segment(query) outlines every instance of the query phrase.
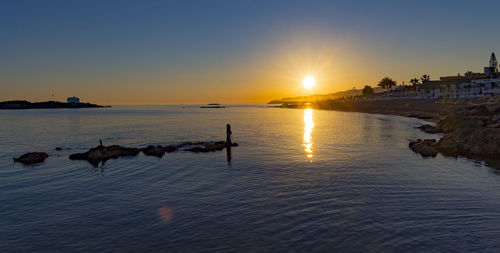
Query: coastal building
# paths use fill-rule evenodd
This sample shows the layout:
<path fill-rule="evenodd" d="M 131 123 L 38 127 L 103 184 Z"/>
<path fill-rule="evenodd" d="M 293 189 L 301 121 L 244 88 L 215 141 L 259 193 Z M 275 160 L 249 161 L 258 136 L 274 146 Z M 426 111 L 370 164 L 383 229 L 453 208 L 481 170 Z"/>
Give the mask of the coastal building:
<path fill-rule="evenodd" d="M 67 103 L 80 103 L 80 99 L 78 97 L 72 96 L 74 97 L 68 97 L 67 99 Z"/>
<path fill-rule="evenodd" d="M 441 81 L 431 81 L 425 84 L 417 85 L 414 97 L 419 98 L 427 99 L 450 98 L 482 98 L 480 97 L 488 98 L 498 96 L 500 96 L 500 78 L 489 78 L 485 79 L 469 79 L 467 80 L 461 79 Z"/>
<path fill-rule="evenodd" d="M 367 97 L 363 95 L 351 96 L 346 96 L 330 100 L 329 102 L 342 102 L 348 100 L 384 100 L 407 99 L 456 99 L 479 98 L 479 99 L 496 97 L 495 101 L 500 100 L 500 73 L 497 66 L 496 57 L 492 54 L 489 67 L 484 67 L 484 73 L 475 73 L 469 70 L 464 75 L 459 74 L 455 76 L 444 76 L 439 78 L 439 80 L 429 80 L 429 75 L 425 75 L 420 79 L 424 82 L 420 83 L 416 78 L 411 80 L 412 85 L 399 85 L 391 88 L 391 89 L 376 93 Z"/>
<path fill-rule="evenodd" d="M 500 97 L 500 77 L 496 78 L 485 78 L 481 75 L 474 75 L 474 73 L 470 77 L 458 76 L 453 76 L 441 77 L 440 80 L 432 80 L 424 83 L 411 86 L 407 86 L 403 85 L 397 86 L 390 90 L 375 94 L 370 100 L 387 100 L 404 98 L 405 99 L 433 99 L 450 98 L 454 99 L 473 98 L 483 98 Z M 474 77 L 482 77 L 476 80 Z"/>
<path fill-rule="evenodd" d="M 442 77 L 438 80 L 431 80 L 424 83 L 411 86 L 398 86 L 391 90 L 374 95 L 376 99 L 391 99 L 404 98 L 427 99 L 452 98 L 458 99 L 465 98 L 488 98 L 500 96 L 500 77 L 495 77 L 495 72 L 492 73 L 490 67 L 485 67 L 484 73 L 475 73 L 468 71 L 465 75 L 447 76 Z"/>
<path fill-rule="evenodd" d="M 494 79 L 483 79 L 471 80 L 468 82 L 458 83 L 449 85 L 445 96 L 442 97 L 451 98 L 476 98 L 483 97 L 488 98 L 498 96 L 500 96 L 500 78 L 496 78 Z"/>

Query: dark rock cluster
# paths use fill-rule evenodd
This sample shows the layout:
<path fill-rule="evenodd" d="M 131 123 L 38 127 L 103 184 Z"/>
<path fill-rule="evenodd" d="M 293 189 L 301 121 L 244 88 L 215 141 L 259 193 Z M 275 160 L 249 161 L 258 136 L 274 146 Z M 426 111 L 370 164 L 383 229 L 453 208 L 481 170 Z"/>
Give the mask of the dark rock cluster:
<path fill-rule="evenodd" d="M 231 142 L 231 128 L 230 124 L 226 124 L 226 141 L 208 142 L 186 142 L 176 146 L 170 145 L 166 146 L 156 145 L 150 145 L 144 148 L 131 148 L 123 147 L 118 145 L 104 146 L 101 139 L 99 141 L 100 145 L 83 153 L 75 153 L 70 155 L 68 159 L 75 160 L 86 160 L 97 167 L 99 163 L 103 163 L 108 160 L 117 158 L 123 156 L 137 156 L 141 151 L 147 156 L 152 156 L 161 157 L 166 153 L 170 153 L 178 150 L 182 148 L 184 151 L 197 152 L 205 152 L 218 151 L 227 148 L 228 162 L 231 158 L 231 147 L 239 145 Z M 49 156 L 45 153 L 41 152 L 31 152 L 14 159 L 15 162 L 20 162 L 26 164 L 30 164 L 42 162 Z M 59 151 L 64 150 L 60 147 L 56 147 L 55 150 Z"/>
<path fill-rule="evenodd" d="M 162 157 L 165 153 L 169 153 L 177 151 L 182 148 L 182 150 L 192 152 L 210 152 L 222 150 L 228 147 L 226 141 L 219 141 L 215 142 L 187 142 L 176 146 L 170 145 L 166 146 L 156 145 L 150 145 L 144 148 L 130 148 L 117 145 L 105 146 L 101 144 L 94 148 L 89 149 L 87 152 L 70 154 L 69 159 L 74 160 L 85 160 L 96 166 L 102 162 L 124 156 L 137 156 L 141 151 L 147 156 L 151 156 Z M 15 162 L 19 162 L 25 164 L 30 164 L 43 162 L 48 156 L 46 153 L 40 152 L 31 152 L 14 159 Z M 231 143 L 230 147 L 238 146 L 238 143 Z M 63 148 L 55 148 L 59 151 Z"/>
<path fill-rule="evenodd" d="M 490 159 L 500 159 L 500 105 L 472 105 L 444 113 L 441 119 L 437 123 L 436 127 L 429 125 L 418 127 L 423 131 L 430 133 L 437 133 L 441 132 L 445 134 L 438 142 L 432 145 L 435 150 L 444 155 L 451 156 L 463 156 L 471 158 Z"/>
<path fill-rule="evenodd" d="M 410 150 L 411 148 L 414 152 L 418 153 L 424 157 L 435 157 L 438 153 L 438 152 L 435 147 L 436 145 L 436 140 L 434 139 L 426 139 L 422 140 L 420 139 L 416 139 L 418 140 L 411 141 L 409 144 Z"/>
<path fill-rule="evenodd" d="M 495 158 L 494 159 L 500 158 L 500 106 L 473 105 L 461 109 L 448 114 L 436 124 L 446 135 L 438 142 L 436 149 L 444 154 L 456 156 L 459 155 L 470 157 Z"/>
<path fill-rule="evenodd" d="M 14 161 L 17 162 L 25 164 L 33 164 L 43 162 L 48 156 L 49 155 L 43 152 L 29 152 L 31 153 L 27 153 L 17 158 L 14 158 Z"/>
<path fill-rule="evenodd" d="M 189 148 L 184 149 L 185 151 L 196 152 L 210 152 L 219 150 L 223 150 L 226 146 L 226 142 L 224 141 L 218 141 L 212 144 L 205 144 L 202 146 L 196 146 Z"/>
<path fill-rule="evenodd" d="M 100 162 L 104 162 L 110 159 L 114 159 L 123 156 L 135 156 L 139 154 L 140 150 L 136 148 L 128 148 L 116 145 L 112 145 L 107 147 L 103 145 L 99 145 L 98 147 L 92 148 L 88 151 L 83 153 L 77 153 L 69 155 L 69 159 L 74 160 L 86 160 L 92 164 L 95 165 L 99 164 Z"/>
<path fill-rule="evenodd" d="M 442 132 L 441 129 L 438 128 L 429 124 L 424 124 L 426 125 L 423 125 L 419 127 L 416 128 L 423 130 L 421 131 L 423 131 L 427 133 L 438 133 Z"/>
<path fill-rule="evenodd" d="M 140 149 L 145 155 L 150 156 L 162 157 L 165 153 L 170 153 L 178 150 L 178 148 L 172 145 L 166 146 L 157 145 L 157 146 L 150 145 L 145 148 L 142 148 Z"/>

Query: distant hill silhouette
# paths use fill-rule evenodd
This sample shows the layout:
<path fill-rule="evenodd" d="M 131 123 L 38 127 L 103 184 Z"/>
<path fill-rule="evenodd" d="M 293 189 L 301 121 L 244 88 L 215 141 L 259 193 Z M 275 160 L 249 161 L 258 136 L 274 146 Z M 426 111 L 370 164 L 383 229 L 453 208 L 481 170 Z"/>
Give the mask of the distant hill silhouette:
<path fill-rule="evenodd" d="M 362 93 L 362 89 L 351 89 L 349 90 L 343 91 L 327 94 L 317 94 L 306 96 L 291 97 L 279 99 L 272 100 L 267 104 L 293 103 L 301 103 L 319 101 L 344 97 L 347 96 L 352 96 L 361 95 Z M 378 87 L 373 87 L 376 94 L 377 93 L 381 92 L 384 90 L 382 88 Z"/>
<path fill-rule="evenodd" d="M 43 109 L 66 108 L 88 108 L 109 107 L 107 106 L 103 106 L 94 104 L 86 103 L 67 103 L 54 101 L 38 102 L 34 102 L 34 103 L 23 100 L 17 100 L 13 101 L 8 101 L 0 102 L 0 109 Z"/>

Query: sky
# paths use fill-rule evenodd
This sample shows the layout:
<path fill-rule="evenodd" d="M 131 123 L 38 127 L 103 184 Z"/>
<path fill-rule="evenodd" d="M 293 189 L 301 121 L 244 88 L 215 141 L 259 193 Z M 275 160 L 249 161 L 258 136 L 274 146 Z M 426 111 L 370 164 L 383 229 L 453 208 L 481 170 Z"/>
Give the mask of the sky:
<path fill-rule="evenodd" d="M 110 105 L 203 104 L 216 102 L 226 104 L 251 104 L 266 103 L 272 99 L 312 94 L 323 94 L 377 84 L 383 77 L 388 76 L 401 83 L 428 73 L 432 79 L 469 71 L 480 72 L 488 63 L 491 52 L 500 52 L 500 1 L 354 1 L 327 1 L 213 0 L 153 1 L 101 0 L 47 1 L 3 0 L 0 9 L 0 101 L 19 99 L 33 101 L 64 100 L 69 96 L 79 96 L 82 101 Z M 315 76 L 316 86 L 309 91 L 301 87 L 301 80 L 308 75 Z"/>

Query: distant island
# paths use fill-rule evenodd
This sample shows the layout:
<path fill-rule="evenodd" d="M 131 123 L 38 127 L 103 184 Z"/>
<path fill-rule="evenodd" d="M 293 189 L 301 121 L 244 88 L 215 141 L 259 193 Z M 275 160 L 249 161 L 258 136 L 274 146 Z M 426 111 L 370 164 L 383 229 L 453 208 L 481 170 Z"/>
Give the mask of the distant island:
<path fill-rule="evenodd" d="M 205 106 L 201 106 L 200 108 L 224 108 L 226 107 L 218 103 L 211 103 Z"/>
<path fill-rule="evenodd" d="M 0 102 L 0 109 L 46 109 L 69 108 L 95 108 L 112 107 L 110 106 L 104 106 L 95 104 L 87 103 L 74 102 L 68 103 L 55 101 L 37 102 L 31 102 L 23 100 L 15 100 L 9 101 Z"/>

